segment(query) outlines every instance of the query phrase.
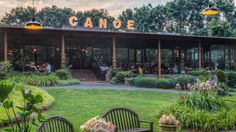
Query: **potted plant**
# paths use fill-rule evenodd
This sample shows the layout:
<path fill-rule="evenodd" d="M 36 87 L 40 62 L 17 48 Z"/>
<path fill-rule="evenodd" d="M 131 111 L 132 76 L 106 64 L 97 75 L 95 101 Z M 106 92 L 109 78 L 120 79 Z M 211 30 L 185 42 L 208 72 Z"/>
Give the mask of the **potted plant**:
<path fill-rule="evenodd" d="M 176 118 L 175 116 L 171 115 L 162 115 L 159 121 L 160 125 L 159 123 L 160 132 L 176 132 L 176 130 L 179 124 L 179 122 Z"/>
<path fill-rule="evenodd" d="M 88 121 L 83 125 L 80 127 L 82 131 L 83 132 L 115 132 L 115 128 L 117 128 L 110 122 L 108 122 L 104 119 L 96 117 L 93 118 Z"/>

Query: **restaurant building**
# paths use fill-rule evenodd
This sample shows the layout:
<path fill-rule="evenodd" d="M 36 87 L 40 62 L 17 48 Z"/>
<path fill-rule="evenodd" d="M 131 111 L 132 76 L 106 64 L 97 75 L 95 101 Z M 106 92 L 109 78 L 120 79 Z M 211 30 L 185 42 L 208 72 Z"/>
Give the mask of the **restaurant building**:
<path fill-rule="evenodd" d="M 37 65 L 40 65 L 44 63 L 50 63 L 55 70 L 63 66 L 69 66 L 73 69 L 88 69 L 96 71 L 101 66 L 106 67 L 121 68 L 125 70 L 135 70 L 138 66 L 143 67 L 145 74 L 155 74 L 159 77 L 163 74 L 171 73 L 166 70 L 176 66 L 180 69 L 185 67 L 192 68 L 207 68 L 216 67 L 220 69 L 236 70 L 236 38 L 216 37 L 196 36 L 159 33 L 142 33 L 130 31 L 125 32 L 121 31 L 98 30 L 94 30 L 91 28 L 83 29 L 67 28 L 61 29 L 49 28 L 45 28 L 41 30 L 28 30 L 22 27 L 16 27 L 0 26 L 0 60 L 10 60 L 13 64 L 15 69 L 19 70 L 23 70 L 26 65 L 33 62 Z"/>

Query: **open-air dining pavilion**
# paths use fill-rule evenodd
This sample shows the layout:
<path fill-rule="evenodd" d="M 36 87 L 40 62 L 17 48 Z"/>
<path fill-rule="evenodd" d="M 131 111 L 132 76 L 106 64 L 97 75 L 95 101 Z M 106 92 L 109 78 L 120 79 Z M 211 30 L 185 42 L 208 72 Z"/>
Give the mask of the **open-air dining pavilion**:
<path fill-rule="evenodd" d="M 16 70 L 24 70 L 24 66 L 29 63 L 42 64 L 46 62 L 52 64 L 53 68 L 57 69 L 63 66 L 69 66 L 73 69 L 94 69 L 98 66 L 104 66 L 116 68 L 121 68 L 126 70 L 137 69 L 138 66 L 143 67 L 144 73 L 151 74 L 157 74 L 159 78 L 163 72 L 163 74 L 170 73 L 168 70 L 177 65 L 179 69 L 186 67 L 191 68 L 209 68 L 216 67 L 220 69 L 227 69 L 231 70 L 236 69 L 236 38 L 217 37 L 195 36 L 174 34 L 154 33 L 148 33 L 126 32 L 88 29 L 75 29 L 71 28 L 59 29 L 53 29 L 47 28 L 40 30 L 28 30 L 21 27 L 8 27 L 2 26 L 0 29 L 0 48 L 1 52 L 0 57 L 1 60 L 7 60 L 12 61 Z"/>

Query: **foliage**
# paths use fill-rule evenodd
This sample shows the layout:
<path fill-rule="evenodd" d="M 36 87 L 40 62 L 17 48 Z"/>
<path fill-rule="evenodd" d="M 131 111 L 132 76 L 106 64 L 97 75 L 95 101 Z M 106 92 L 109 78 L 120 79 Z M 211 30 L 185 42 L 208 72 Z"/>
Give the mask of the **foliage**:
<path fill-rule="evenodd" d="M 196 82 L 196 78 L 194 76 L 188 75 L 180 75 L 176 77 L 176 82 L 181 85 L 183 85 L 192 84 Z"/>
<path fill-rule="evenodd" d="M 188 84 L 189 89 L 194 92 L 190 95 L 183 96 L 179 102 L 180 104 L 184 104 L 190 107 L 202 109 L 212 111 L 216 111 L 223 108 L 227 108 L 226 102 L 222 100 L 222 97 L 218 96 L 217 93 L 218 87 L 216 83 L 210 81 L 202 82 L 198 80 L 197 82 L 192 85 L 190 84 Z"/>
<path fill-rule="evenodd" d="M 59 85 L 62 86 L 66 86 L 77 85 L 81 84 L 80 80 L 76 79 L 70 79 L 68 80 L 58 80 Z"/>
<path fill-rule="evenodd" d="M 62 68 L 57 70 L 56 69 L 55 74 L 56 76 L 60 78 L 58 79 L 65 80 L 71 79 L 72 75 L 71 74 L 70 69 L 66 68 Z"/>
<path fill-rule="evenodd" d="M 189 73 L 188 74 L 193 76 L 197 76 L 206 75 L 207 74 L 207 70 L 203 69 L 199 70 L 195 70 L 189 71 Z"/>
<path fill-rule="evenodd" d="M 58 72 L 50 74 L 46 73 L 23 73 L 15 72 L 10 75 L 9 75 L 7 79 L 11 81 L 22 83 L 29 85 L 38 86 L 58 86 L 73 85 L 77 85 L 81 83 L 80 80 L 71 78 L 67 80 L 60 80 L 60 78 L 55 75 L 62 76 L 63 79 L 69 78 L 67 77 L 71 76 L 69 71 L 62 69 L 61 68 Z"/>
<path fill-rule="evenodd" d="M 111 83 L 117 84 L 124 83 L 125 79 L 125 78 L 129 78 L 133 77 L 133 72 L 131 71 L 120 71 L 116 73 L 115 77 L 113 77 Z"/>
<path fill-rule="evenodd" d="M 2 61 L 4 62 L 0 62 L 0 79 L 5 79 L 12 71 L 12 66 L 10 62 L 8 61 Z"/>
<path fill-rule="evenodd" d="M 27 132 L 31 132 L 32 125 L 36 125 L 35 123 L 35 119 L 31 120 L 31 116 L 33 113 L 38 115 L 37 116 L 38 120 L 41 121 L 44 119 L 39 108 L 38 109 L 37 105 L 43 103 L 43 96 L 39 94 L 32 94 L 32 91 L 28 89 L 26 89 L 26 86 L 22 85 L 15 85 L 15 83 L 11 83 L 10 81 L 1 81 L 0 84 L 0 89 L 6 94 L 1 94 L 1 102 L 2 106 L 5 111 L 6 112 L 2 114 L 5 114 L 7 117 L 7 122 L 10 123 L 11 128 L 10 129 L 6 129 L 6 131 L 19 132 L 23 132 L 21 131 Z M 24 103 L 20 105 L 16 103 L 16 104 L 12 101 L 16 101 L 10 97 L 10 93 L 15 90 L 20 92 L 21 94 L 22 99 Z M 16 122 L 16 125 L 13 124 Z"/>
<path fill-rule="evenodd" d="M 59 79 L 58 77 L 52 74 L 36 73 L 15 73 L 8 77 L 8 79 L 12 81 L 24 83 L 28 85 L 39 86 L 55 86 L 60 85 L 58 81 Z"/>
<path fill-rule="evenodd" d="M 104 119 L 96 117 L 91 119 L 81 126 L 81 130 L 85 132 L 91 131 L 96 132 L 102 131 L 103 132 L 114 132 L 116 127 L 110 122 L 108 122 Z"/>
<path fill-rule="evenodd" d="M 175 125 L 177 127 L 179 125 L 179 121 L 177 120 L 175 116 L 171 115 L 162 115 L 160 119 L 159 120 L 160 124 L 163 125 Z"/>
<path fill-rule="evenodd" d="M 225 73 L 223 71 L 217 70 L 219 71 L 215 71 L 215 73 L 217 76 L 219 82 L 226 82 L 226 80 Z"/>
<path fill-rule="evenodd" d="M 230 71 L 232 72 L 227 72 L 226 75 L 227 79 L 226 84 L 231 87 L 235 87 L 236 85 L 236 72 Z"/>
<path fill-rule="evenodd" d="M 162 109 L 158 112 L 158 116 L 160 116 L 164 114 L 168 115 L 171 114 L 175 116 L 180 121 L 181 127 L 181 128 L 186 129 L 198 130 L 203 131 L 212 131 L 216 132 L 220 130 L 233 130 L 235 129 L 236 121 L 236 114 L 235 109 L 225 110 L 227 109 L 222 109 L 218 111 L 214 112 L 207 111 L 200 109 L 192 108 L 184 105 L 176 104 L 170 104 L 172 105 L 167 105 L 161 108 Z"/>
<path fill-rule="evenodd" d="M 10 91 L 8 98 L 13 102 L 14 106 L 17 106 L 22 107 L 24 103 L 24 100 L 22 95 L 22 91 L 27 89 L 31 91 L 35 94 L 33 95 L 41 95 L 43 99 L 43 102 L 36 105 L 37 108 L 41 110 L 47 109 L 53 104 L 54 100 L 55 99 L 46 92 L 46 91 L 39 89 L 35 87 L 30 86 L 26 86 L 22 84 L 14 83 L 14 91 L 13 89 L 11 93 Z M 10 123 L 3 107 L 0 107 L 0 126 L 10 125 L 8 124 Z M 11 112 L 9 113 L 12 120 L 13 118 L 14 120 L 14 115 L 12 111 L 12 110 L 10 110 Z M 18 109 L 19 108 L 15 109 L 16 114 L 17 113 L 21 111 L 20 110 Z M 12 85 L 8 80 L 8 83 L 6 83 L 4 84 Z M 2 86 L 2 85 L 0 86 L 1 88 Z M 19 117 L 17 114 L 16 115 Z"/>
<path fill-rule="evenodd" d="M 229 21 L 221 20 L 217 20 L 216 19 L 212 20 L 209 24 L 209 34 L 212 36 L 220 36 L 227 37 L 232 36 L 232 28 L 228 22 Z"/>
<path fill-rule="evenodd" d="M 175 83 L 176 83 L 174 79 L 170 78 L 163 78 L 159 79 L 154 77 L 136 77 L 132 80 L 132 84 L 138 87 L 142 87 L 155 88 L 173 88 L 175 87 Z"/>
<path fill-rule="evenodd" d="M 154 6 L 150 4 L 137 7 L 133 9 L 127 9 L 122 12 L 119 17 L 122 21 L 122 29 L 126 29 L 127 24 L 127 20 L 131 19 L 135 21 L 136 31 L 143 32 L 166 32 L 182 34 L 188 34 L 203 35 L 205 36 L 209 34 L 215 36 L 230 36 L 234 34 L 233 28 L 235 30 L 236 26 L 235 22 L 236 18 L 235 7 L 233 0 L 207 0 L 203 1 L 195 0 L 172 0 L 165 3 Z M 35 12 L 35 17 L 45 26 L 60 28 L 68 24 L 68 18 L 73 15 L 74 15 L 83 20 L 87 17 L 92 17 L 94 27 L 98 27 L 98 18 L 107 18 L 108 22 L 108 30 L 115 30 L 112 26 L 112 22 L 115 18 L 109 15 L 108 11 L 104 9 L 94 9 L 82 12 L 83 11 L 75 11 L 69 8 L 59 8 L 55 6 L 51 7 L 46 7 L 36 12 L 35 8 L 28 7 L 26 8 L 20 7 L 14 8 L 2 18 L 1 23 L 9 25 L 22 25 L 31 20 L 33 12 Z M 209 17 L 206 17 L 199 12 L 208 6 L 209 3 L 211 3 L 218 8 L 222 14 L 217 15 Z M 78 25 L 83 27 L 83 21 L 79 21 Z"/>

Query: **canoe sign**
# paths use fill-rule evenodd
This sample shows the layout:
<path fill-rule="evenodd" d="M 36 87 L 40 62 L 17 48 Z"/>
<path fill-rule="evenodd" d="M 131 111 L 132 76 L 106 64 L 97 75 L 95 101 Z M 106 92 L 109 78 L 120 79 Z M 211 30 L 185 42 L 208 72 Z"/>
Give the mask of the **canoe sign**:
<path fill-rule="evenodd" d="M 78 26 L 79 19 L 75 16 L 73 16 L 69 18 L 69 22 L 70 26 L 74 27 Z M 103 18 L 100 18 L 98 24 L 99 22 L 99 28 L 103 29 L 107 29 L 108 24 L 107 19 Z M 88 16 L 85 20 L 84 25 L 85 28 L 93 28 L 93 22 L 91 18 L 89 17 Z M 122 21 L 119 19 L 115 19 L 113 22 L 113 27 L 116 29 L 120 29 L 122 26 Z M 130 30 L 134 30 L 135 26 L 134 28 L 135 23 L 134 20 L 128 20 L 127 23 L 127 29 Z"/>

